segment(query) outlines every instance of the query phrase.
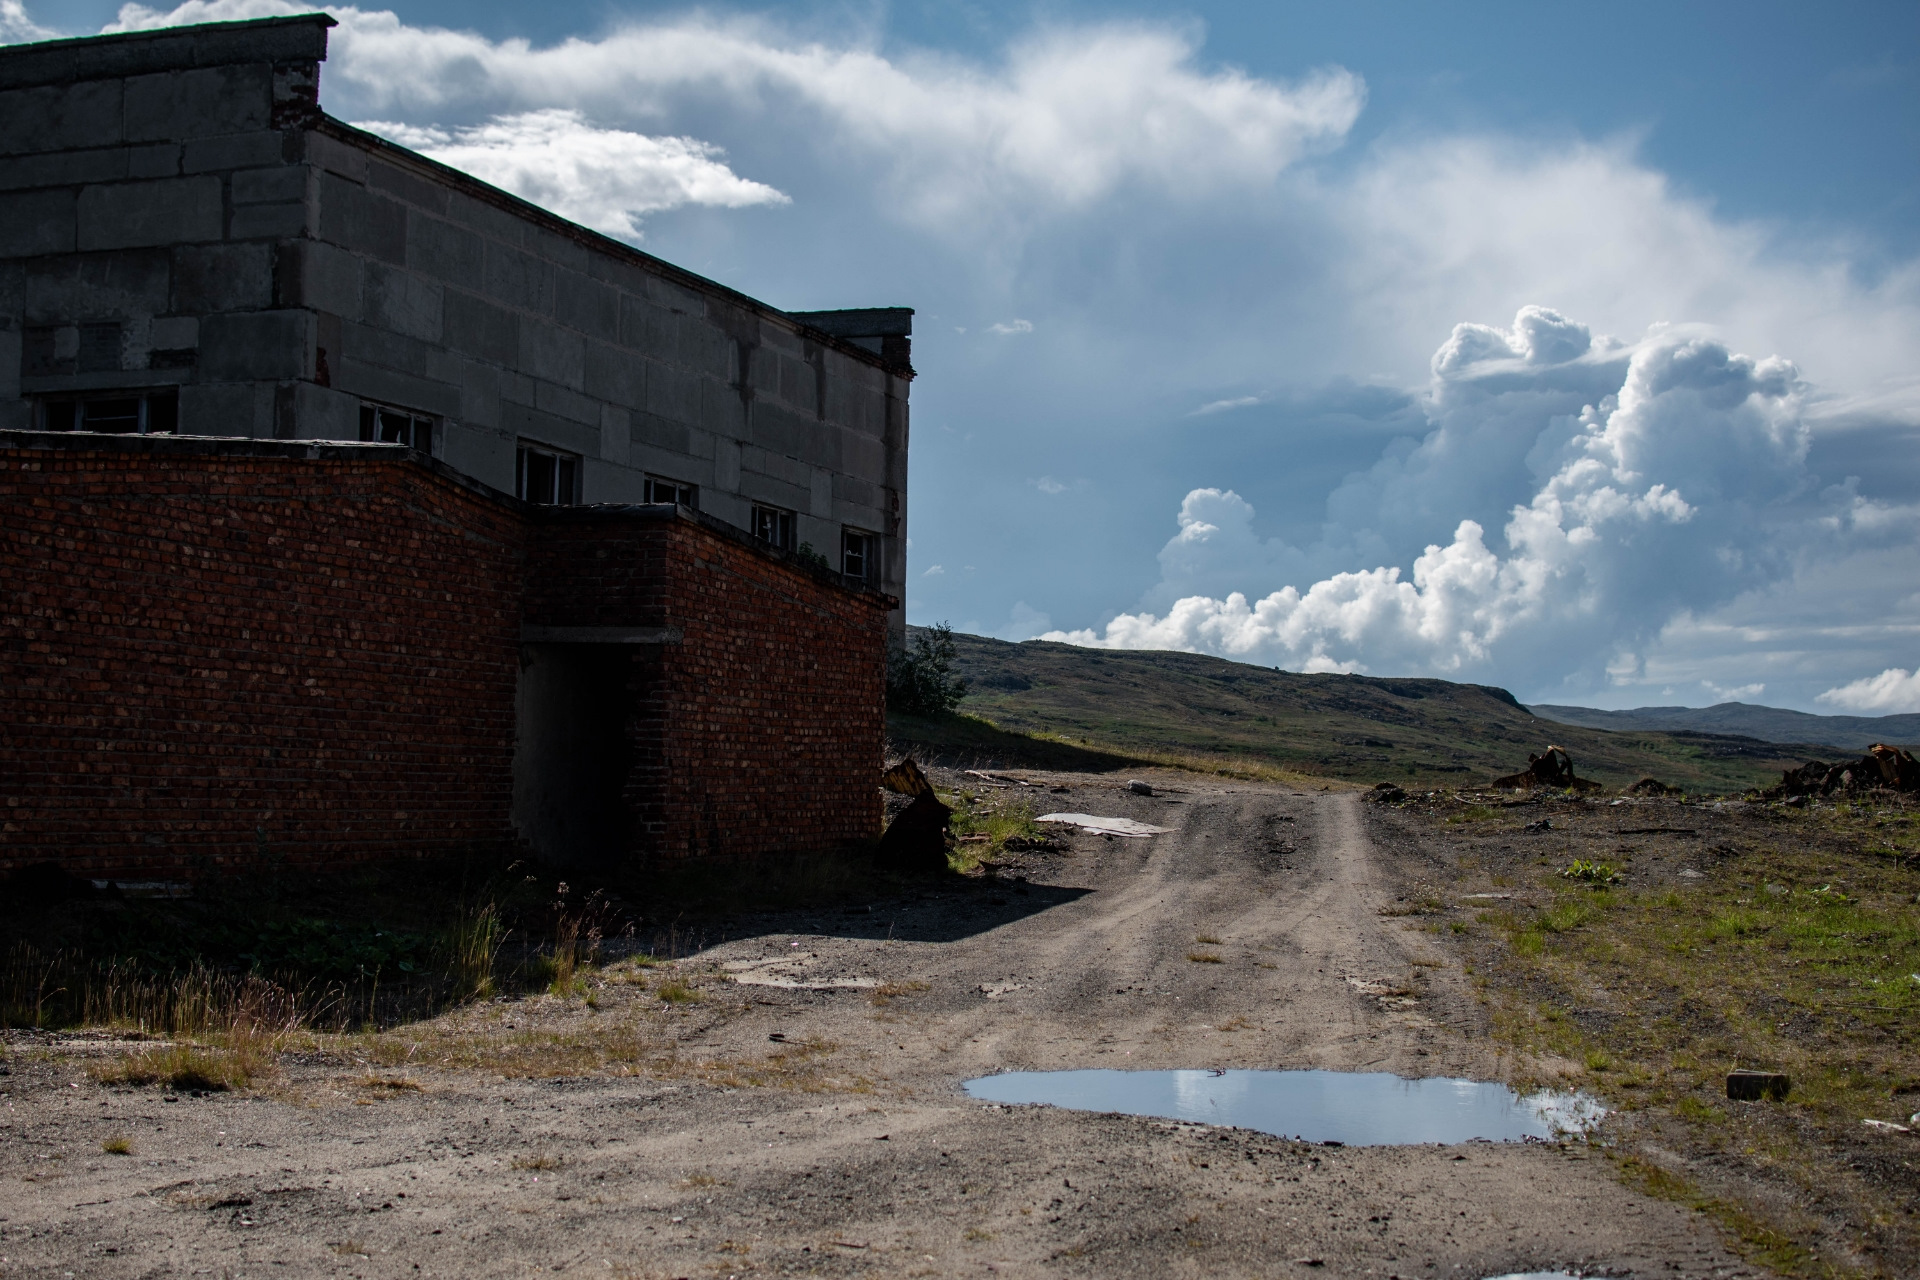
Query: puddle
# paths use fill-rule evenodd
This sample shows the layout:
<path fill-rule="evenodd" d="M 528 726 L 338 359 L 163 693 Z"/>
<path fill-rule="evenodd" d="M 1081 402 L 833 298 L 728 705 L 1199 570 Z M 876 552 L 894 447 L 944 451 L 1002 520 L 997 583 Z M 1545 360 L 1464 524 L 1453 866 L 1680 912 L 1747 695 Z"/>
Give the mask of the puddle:
<path fill-rule="evenodd" d="M 1208 1070 L 1136 1071 L 1092 1069 L 1048 1072 L 1012 1072 L 972 1079 L 963 1086 L 972 1098 L 1002 1103 L 1040 1103 L 1070 1109 L 1127 1114 L 1239 1127 L 1312 1142 L 1335 1142 L 1352 1146 L 1544 1139 L 1587 1131 L 1606 1114 L 1595 1100 L 1583 1094 L 1544 1093 L 1522 1096 L 1501 1084 L 1444 1078 L 1410 1080 L 1386 1073 L 1351 1073 L 1327 1071 Z"/>

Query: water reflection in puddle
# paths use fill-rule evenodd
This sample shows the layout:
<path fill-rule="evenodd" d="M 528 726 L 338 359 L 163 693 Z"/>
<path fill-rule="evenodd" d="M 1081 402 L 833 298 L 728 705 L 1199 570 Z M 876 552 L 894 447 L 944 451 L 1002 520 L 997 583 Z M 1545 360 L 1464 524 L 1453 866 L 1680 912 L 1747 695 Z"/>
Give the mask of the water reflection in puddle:
<path fill-rule="evenodd" d="M 963 1086 L 971 1097 L 1001 1103 L 1039 1103 L 1072 1109 L 1138 1115 L 1246 1128 L 1285 1137 L 1358 1146 L 1549 1138 L 1589 1130 L 1605 1113 L 1595 1100 L 1583 1094 L 1544 1093 L 1522 1096 L 1501 1084 L 1444 1078 L 1410 1080 L 1386 1073 L 1350 1073 L 1327 1071 L 1207 1070 L 1137 1071 L 1094 1069 L 1044 1072 L 1012 1072 L 973 1079 Z"/>

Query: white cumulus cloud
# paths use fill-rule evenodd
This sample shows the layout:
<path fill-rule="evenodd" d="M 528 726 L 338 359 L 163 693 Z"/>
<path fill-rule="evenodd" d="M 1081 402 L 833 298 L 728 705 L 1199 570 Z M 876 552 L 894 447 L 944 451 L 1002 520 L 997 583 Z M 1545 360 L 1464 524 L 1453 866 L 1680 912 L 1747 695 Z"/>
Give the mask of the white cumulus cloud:
<path fill-rule="evenodd" d="M 1470 516 L 1453 522 L 1449 541 L 1428 543 L 1412 560 L 1410 575 L 1394 564 L 1333 572 L 1303 587 L 1270 585 L 1308 561 L 1364 542 L 1373 525 L 1328 525 L 1326 546 L 1302 550 L 1255 536 L 1252 506 L 1230 490 L 1195 489 L 1181 505 L 1178 532 L 1161 552 L 1162 593 L 1178 595 L 1163 612 L 1121 613 L 1102 630 L 1054 631 L 1047 638 L 1091 645 L 1202 651 L 1303 669 L 1489 676 L 1524 684 L 1617 667 L 1679 614 L 1720 604 L 1791 574 L 1792 552 L 1836 512 L 1805 510 L 1806 387 L 1786 361 L 1745 357 L 1704 336 L 1663 329 L 1631 347 L 1599 337 L 1555 312 L 1529 306 L 1509 329 L 1460 324 L 1432 361 L 1428 436 L 1343 490 L 1347 514 L 1377 519 L 1388 505 L 1434 514 L 1487 497 L 1472 477 L 1518 466 L 1537 475 L 1530 496 L 1505 508 L 1502 546 L 1489 545 L 1487 526 Z"/>
<path fill-rule="evenodd" d="M 1888 668 L 1877 675 L 1860 679 L 1819 694 L 1817 700 L 1839 709 L 1873 715 L 1920 712 L 1920 666 L 1911 671 L 1899 668 Z"/>
<path fill-rule="evenodd" d="M 1006 336 L 1031 333 L 1034 328 L 1033 324 L 1028 320 L 1016 318 L 1008 322 L 998 322 L 989 326 L 989 331 L 997 335 Z"/>
<path fill-rule="evenodd" d="M 1337 66 L 1285 83 L 1200 64 L 1194 34 L 1162 25 L 1121 22 L 1037 28 L 991 65 L 920 55 L 892 58 L 855 39 L 833 44 L 795 36 L 768 20 L 694 14 L 622 26 L 598 38 L 570 38 L 546 47 L 408 23 L 391 11 L 339 6 L 322 90 L 349 97 L 360 114 L 428 120 L 572 108 L 604 122 L 661 119 L 679 105 L 715 103 L 760 127 L 825 124 L 835 148 L 857 152 L 884 169 L 901 211 L 925 224 L 972 236 L 987 223 L 1043 211 L 1083 208 L 1135 183 L 1186 200 L 1266 185 L 1307 153 L 1345 138 L 1365 100 L 1362 80 Z M 127 4 L 115 30 L 306 11 L 291 0 L 192 0 L 169 11 Z"/>
<path fill-rule="evenodd" d="M 356 122 L 359 126 L 478 177 L 571 220 L 613 236 L 638 238 L 642 216 L 691 204 L 730 207 L 787 203 L 788 197 L 772 187 L 739 177 L 720 160 L 721 149 L 693 138 L 649 136 L 591 125 L 578 111 L 556 108 L 498 117 L 480 125 L 450 130 L 379 121 Z"/>

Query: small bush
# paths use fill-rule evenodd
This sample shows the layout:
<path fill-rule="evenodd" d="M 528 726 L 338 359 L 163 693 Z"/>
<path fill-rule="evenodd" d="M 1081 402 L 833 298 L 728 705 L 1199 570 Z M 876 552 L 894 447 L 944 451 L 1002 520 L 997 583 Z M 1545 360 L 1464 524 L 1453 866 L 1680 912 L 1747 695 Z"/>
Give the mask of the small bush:
<path fill-rule="evenodd" d="M 1564 878 L 1593 885 L 1614 884 L 1622 882 L 1623 878 L 1618 871 L 1609 864 L 1579 859 L 1559 873 Z"/>
<path fill-rule="evenodd" d="M 890 645 L 887 669 L 886 700 L 889 710 L 915 715 L 932 716 L 951 712 L 966 695 L 968 686 L 965 680 L 952 674 L 955 653 L 950 625 L 943 623 L 924 629 L 906 646 Z"/>
<path fill-rule="evenodd" d="M 1186 957 L 1190 962 L 1210 964 L 1224 964 L 1223 958 L 1215 954 L 1199 952 L 1189 952 Z"/>
<path fill-rule="evenodd" d="M 677 979 L 668 979 L 655 988 L 655 994 L 664 1002 L 672 1004 L 691 1003 L 701 998 L 697 989 Z"/>
<path fill-rule="evenodd" d="M 122 1135 L 116 1135 L 103 1141 L 101 1145 L 102 1151 L 108 1154 L 127 1156 L 133 1154 L 133 1148 L 129 1138 Z"/>

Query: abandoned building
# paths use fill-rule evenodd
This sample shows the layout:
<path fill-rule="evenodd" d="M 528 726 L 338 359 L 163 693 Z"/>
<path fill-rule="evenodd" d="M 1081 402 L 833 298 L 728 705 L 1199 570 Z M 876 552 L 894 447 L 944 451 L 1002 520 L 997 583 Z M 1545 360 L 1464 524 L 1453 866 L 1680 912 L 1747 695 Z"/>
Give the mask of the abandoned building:
<path fill-rule="evenodd" d="M 0 871 L 49 861 L 94 877 L 188 878 L 243 865 L 335 866 L 376 857 L 517 845 L 566 864 L 823 849 L 877 835 L 885 647 L 903 628 L 911 310 L 780 312 L 323 114 L 317 92 L 331 19 L 315 14 L 0 48 L 0 806 Z"/>

